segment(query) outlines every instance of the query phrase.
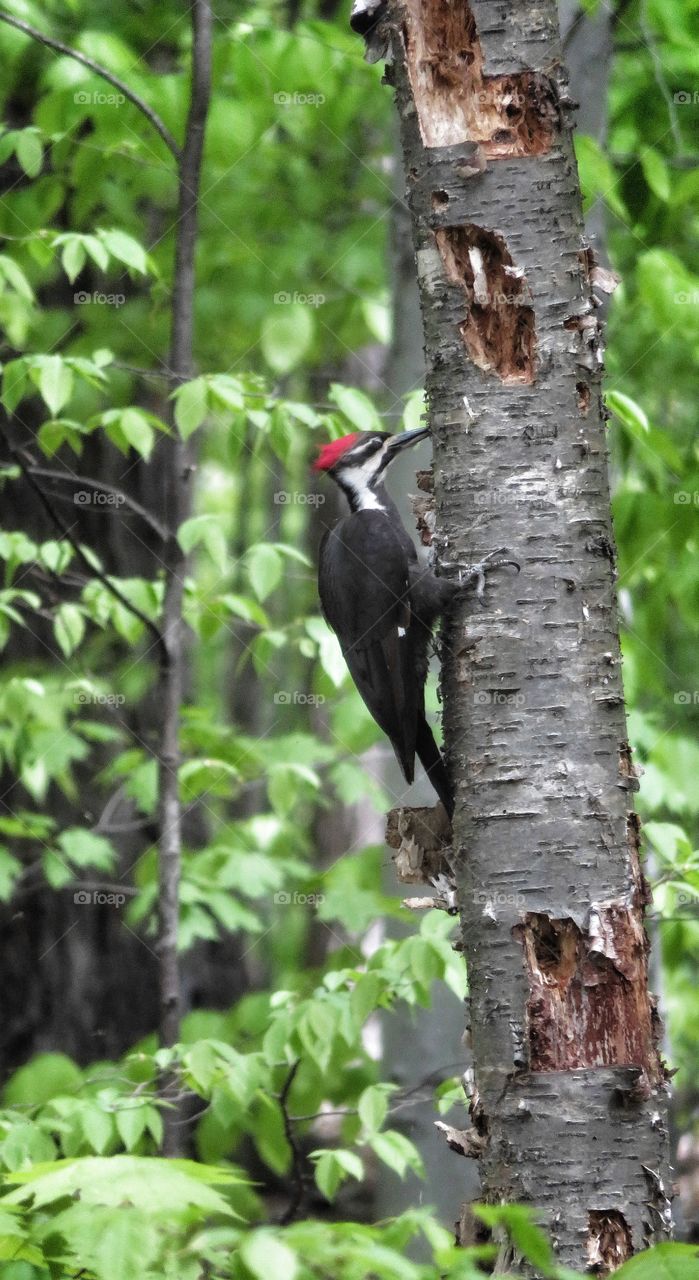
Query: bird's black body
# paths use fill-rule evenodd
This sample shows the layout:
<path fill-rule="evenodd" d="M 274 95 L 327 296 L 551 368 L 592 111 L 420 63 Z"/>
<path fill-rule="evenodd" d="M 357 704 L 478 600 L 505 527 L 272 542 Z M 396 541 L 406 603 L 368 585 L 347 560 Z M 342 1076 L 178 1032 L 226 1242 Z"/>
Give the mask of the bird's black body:
<path fill-rule="evenodd" d="M 454 594 L 454 587 L 419 564 L 416 549 L 381 481 L 381 474 L 403 442 L 409 443 L 425 434 L 421 431 L 398 437 L 369 432 L 346 450 L 333 465 L 318 467 L 329 471 L 348 497 L 351 512 L 324 536 L 320 551 L 319 592 L 324 615 L 337 635 L 351 675 L 372 716 L 391 741 L 406 781 L 413 782 L 415 755 L 421 761 L 442 802 L 451 815 L 454 803 L 445 765 L 426 718 L 424 694 L 433 624 Z"/>

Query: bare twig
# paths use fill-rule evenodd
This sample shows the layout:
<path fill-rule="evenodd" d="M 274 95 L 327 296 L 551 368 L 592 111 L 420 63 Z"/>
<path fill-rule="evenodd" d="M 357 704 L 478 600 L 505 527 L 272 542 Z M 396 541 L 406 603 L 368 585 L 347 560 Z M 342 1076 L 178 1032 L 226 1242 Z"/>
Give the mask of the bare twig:
<path fill-rule="evenodd" d="M 166 541 L 171 535 L 163 524 L 144 507 L 122 490 L 105 482 L 88 477 L 67 472 L 31 465 L 30 469 L 32 476 L 69 483 L 75 488 L 83 487 L 97 491 L 102 491 L 113 496 L 118 499 L 120 505 L 124 505 L 147 524 L 157 535 L 161 541 Z M 58 499 L 62 500 L 58 494 Z"/>
<path fill-rule="evenodd" d="M 282 1113 L 285 1136 L 292 1153 L 291 1194 L 288 1206 L 279 1219 L 279 1225 L 284 1226 L 294 1221 L 302 1205 L 305 1191 L 304 1158 L 288 1108 L 289 1095 L 301 1061 L 297 1059 L 290 1068 L 278 1099 Z"/>
<path fill-rule="evenodd" d="M 147 119 L 160 136 L 174 157 L 179 161 L 181 150 L 176 141 L 160 117 L 148 103 L 122 80 L 104 66 L 88 56 L 56 39 L 47 35 L 23 20 L 0 9 L 0 21 L 19 30 L 45 46 L 80 63 L 109 83 L 127 98 Z"/>
<path fill-rule="evenodd" d="M 183 597 L 187 559 L 175 538 L 164 546 L 165 592 L 163 615 L 164 644 L 161 660 L 160 682 L 161 718 L 158 785 L 159 856 L 159 917 L 160 1043 L 167 1048 L 176 1043 L 180 1033 L 181 991 L 178 955 L 179 893 L 182 841 L 182 811 L 178 779 L 180 760 L 179 731 L 184 682 Z M 178 209 L 172 301 L 172 326 L 169 364 L 171 392 L 191 377 L 193 361 L 193 321 L 198 203 L 204 138 L 211 88 L 212 11 L 208 0 L 192 0 L 192 83 L 184 145 L 178 166 Z M 174 432 L 161 443 L 161 462 L 164 508 L 168 525 L 176 531 L 191 509 L 190 487 L 191 471 L 190 455 L 175 426 L 172 398 L 169 418 Z M 163 1154 L 176 1155 L 180 1146 L 176 1110 L 164 1114 Z"/>

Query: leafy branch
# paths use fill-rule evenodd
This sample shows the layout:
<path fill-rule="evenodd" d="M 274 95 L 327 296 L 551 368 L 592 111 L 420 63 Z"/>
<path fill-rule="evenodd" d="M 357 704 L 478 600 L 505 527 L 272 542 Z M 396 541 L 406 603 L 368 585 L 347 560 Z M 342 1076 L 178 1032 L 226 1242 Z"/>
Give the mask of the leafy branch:
<path fill-rule="evenodd" d="M 59 40 L 47 35 L 30 24 L 0 9 L 0 21 L 24 33 L 43 45 L 78 62 L 99 76 L 119 91 L 143 114 L 163 140 L 175 159 L 179 161 L 181 154 L 181 149 L 163 121 L 154 109 L 134 90 L 123 80 L 101 64 L 84 54 Z"/>

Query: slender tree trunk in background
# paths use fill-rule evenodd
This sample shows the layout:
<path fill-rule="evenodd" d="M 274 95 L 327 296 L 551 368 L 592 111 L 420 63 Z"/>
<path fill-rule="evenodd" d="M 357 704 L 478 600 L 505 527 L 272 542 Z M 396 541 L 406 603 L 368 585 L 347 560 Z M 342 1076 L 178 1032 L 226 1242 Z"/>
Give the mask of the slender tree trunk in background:
<path fill-rule="evenodd" d="M 118 1058 L 158 1022 L 158 959 L 151 947 L 123 922 L 123 913 L 110 906 L 76 907 L 71 896 L 46 888 L 39 867 L 27 869 L 21 889 L 10 904 L 0 906 L 0 923 L 11 980 L 7 990 L 5 1030 L 0 1058 L 0 1079 L 39 1050 L 67 1052 L 82 1065 L 101 1057 Z M 162 565 L 163 541 L 149 525 L 128 510 L 74 506 L 74 490 L 85 488 L 77 471 L 123 490 L 161 525 L 174 522 L 172 477 L 168 468 L 128 462 L 100 432 L 88 439 L 79 464 L 69 451 L 62 451 L 37 480 L 54 510 L 65 519 L 78 541 L 96 550 L 110 575 L 156 577 Z M 191 368 L 192 289 L 193 182 L 205 77 L 200 74 L 186 165 L 177 142 L 143 99 L 102 65 L 21 20 L 0 12 L 0 18 L 50 50 L 82 62 L 134 102 L 164 140 L 185 181 L 181 189 L 179 233 L 177 282 L 172 296 L 177 325 L 167 370 L 136 378 L 131 396 L 164 417 L 168 411 L 162 392 L 177 382 L 173 371 Z M 80 801 L 75 806 L 59 793 L 52 795 L 51 808 L 60 828 L 84 822 L 111 839 L 120 859 L 113 879 L 125 882 L 150 841 L 157 839 L 156 821 L 142 821 L 122 786 L 97 807 L 93 782 L 95 769 L 75 766 Z M 239 949 L 234 941 L 219 944 L 216 964 L 210 963 L 212 944 L 198 943 L 181 961 L 183 995 L 180 1013 L 195 1005 L 227 1007 L 241 991 Z M 23 478 L 3 491 L 3 528 L 22 528 L 38 541 L 55 536 L 56 526 Z M 157 751 L 162 702 L 154 691 L 140 703 L 122 708 L 114 719 L 133 732 L 146 751 Z M 44 660 L 55 644 L 51 625 L 37 617 L 32 634 L 12 637 L 3 657 Z M 27 404 L 21 425 L 15 413 L 18 441 L 31 455 L 41 418 Z M 73 301 L 74 285 L 60 279 L 53 285 L 53 302 L 66 307 Z M 144 643 L 144 660 L 157 662 L 159 652 L 149 636 Z M 87 264 L 80 275 L 80 284 L 91 289 L 98 283 Z M 12 127 L 22 128 L 32 121 L 25 102 Z M 0 185 L 16 181 L 7 163 L 3 165 Z M 69 227 L 64 209 L 54 219 L 57 230 Z M 143 207 L 145 225 L 157 216 L 148 202 Z M 169 947 L 168 972 L 172 974 L 175 951 Z M 18 803 L 10 790 L 2 808 Z M 158 460 L 173 445 L 159 445 Z M 163 233 L 172 221 L 171 213 L 160 228 Z M 106 971 L 103 958 L 107 953 L 113 961 Z M 207 47 L 198 39 L 200 58 Z M 186 516 L 187 495 L 180 520 Z"/>
<path fill-rule="evenodd" d="M 571 95 L 578 105 L 575 123 L 578 131 L 594 138 L 604 147 L 606 137 L 608 110 L 608 88 L 613 42 L 611 7 L 599 5 L 593 13 L 588 13 L 574 0 L 560 0 L 559 7 L 563 54 L 569 77 Z M 597 199 L 585 214 L 585 229 L 597 252 L 602 256 L 605 248 L 606 208 L 603 199 Z"/>
<path fill-rule="evenodd" d="M 450 5 L 444 0 L 392 4 L 387 22 L 415 240 L 428 369 L 427 382 L 433 443 L 438 563 L 447 575 L 503 546 L 523 563 L 519 579 L 500 573 L 488 583 L 485 610 L 466 599 L 445 639 L 443 661 L 446 743 L 457 796 L 454 843 L 465 951 L 469 967 L 475 1077 L 472 1112 L 482 1143 L 480 1167 L 484 1200 L 531 1203 L 541 1208 L 562 1263 L 604 1273 L 670 1230 L 665 1078 L 657 1047 L 657 1020 L 647 986 L 646 893 L 638 858 L 638 824 L 630 805 L 635 782 L 626 735 L 614 590 L 614 561 L 601 390 L 601 356 L 591 294 L 592 265 L 584 247 L 580 196 L 554 0 Z"/>
<path fill-rule="evenodd" d="M 190 512 L 192 467 L 187 446 L 180 439 L 171 416 L 172 435 L 163 442 L 161 460 L 165 508 L 172 533 L 165 555 L 165 597 L 163 617 L 164 654 L 160 678 L 162 714 L 159 754 L 159 935 L 158 940 L 161 1010 L 159 1031 L 161 1046 L 172 1046 L 179 1037 L 181 994 L 177 946 L 179 915 L 179 886 L 182 844 L 182 814 L 178 778 L 180 760 L 179 735 L 186 658 L 184 648 L 182 611 L 186 560 L 176 539 L 177 529 Z M 200 173 L 210 93 L 212 28 L 213 20 L 208 0 L 194 0 L 191 10 L 193 43 L 191 96 L 183 149 L 179 161 L 179 193 L 173 282 L 172 331 L 169 373 L 172 391 L 192 377 L 195 258 Z M 176 1154 L 179 1146 L 176 1110 L 164 1111 L 163 1154 Z"/>

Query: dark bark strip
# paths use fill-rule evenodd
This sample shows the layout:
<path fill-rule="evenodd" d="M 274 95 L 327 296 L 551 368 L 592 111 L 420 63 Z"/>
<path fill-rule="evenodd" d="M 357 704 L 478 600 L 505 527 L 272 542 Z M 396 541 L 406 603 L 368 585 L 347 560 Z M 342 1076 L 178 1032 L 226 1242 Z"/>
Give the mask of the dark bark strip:
<path fill-rule="evenodd" d="M 172 1046 L 179 1037 L 181 997 L 177 944 L 179 916 L 179 889 L 182 843 L 182 814 L 178 778 L 180 760 L 179 733 L 185 671 L 182 613 L 186 560 L 174 536 L 167 543 L 165 555 L 165 596 L 162 627 L 166 650 L 160 672 L 161 722 L 159 760 L 159 931 L 158 942 L 161 1011 L 159 1031 L 161 1045 Z M 170 361 L 171 391 L 192 377 L 195 270 L 199 185 L 211 79 L 212 15 L 208 0 L 194 0 L 191 11 L 193 36 L 191 96 L 184 143 L 179 165 L 178 210 L 175 244 Z M 173 534 L 189 514 L 191 503 L 191 463 L 187 446 L 180 440 L 171 414 L 172 435 L 162 442 L 161 460 L 164 508 Z M 163 1154 L 178 1154 L 177 1111 L 164 1111 Z"/>
<path fill-rule="evenodd" d="M 647 987 L 646 896 L 638 862 L 638 827 L 631 811 L 635 784 L 626 736 L 615 598 L 615 575 L 601 385 L 602 356 L 571 136 L 570 104 L 560 49 L 555 0 L 475 0 L 471 8 L 458 0 L 392 0 L 383 18 L 400 121 L 425 333 L 428 396 L 434 452 L 435 548 L 443 573 L 505 546 L 523 563 L 521 575 L 490 580 L 484 611 L 466 601 L 444 641 L 443 672 L 445 739 L 457 795 L 454 842 L 470 993 L 475 1076 L 474 1119 L 483 1143 L 480 1166 L 484 1199 L 527 1202 L 541 1207 L 562 1263 L 582 1269 L 593 1259 L 598 1272 L 669 1233 L 670 1224 L 665 1075 L 658 1055 L 656 1018 Z"/>

